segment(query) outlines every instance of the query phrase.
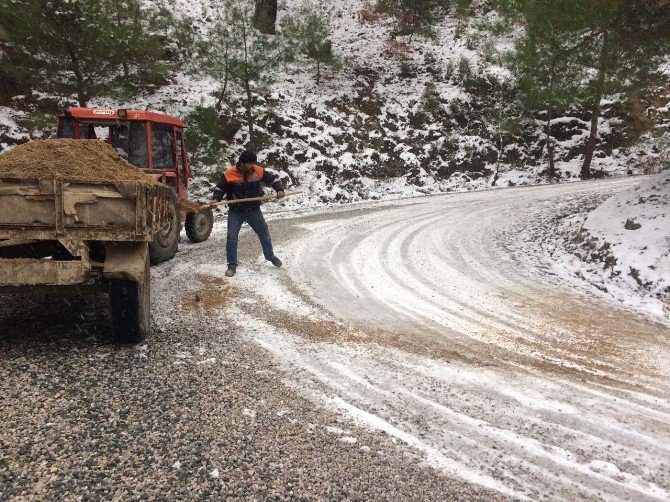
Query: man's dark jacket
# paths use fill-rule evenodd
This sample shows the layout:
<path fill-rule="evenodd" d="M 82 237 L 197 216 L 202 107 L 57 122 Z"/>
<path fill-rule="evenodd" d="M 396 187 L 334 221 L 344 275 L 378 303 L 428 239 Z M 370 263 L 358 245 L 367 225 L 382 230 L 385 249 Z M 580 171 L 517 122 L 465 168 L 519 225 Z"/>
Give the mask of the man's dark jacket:
<path fill-rule="evenodd" d="M 221 180 L 216 186 L 214 190 L 214 199 L 221 201 L 225 196 L 227 200 L 241 199 L 246 198 L 259 197 L 264 195 L 262 184 L 270 186 L 277 192 L 285 190 L 277 174 L 260 166 L 261 165 L 255 164 L 253 173 L 244 174 L 236 165 L 231 166 L 223 172 Z M 229 206 L 231 211 L 240 211 L 247 212 L 256 209 L 260 207 L 260 201 L 232 204 Z"/>

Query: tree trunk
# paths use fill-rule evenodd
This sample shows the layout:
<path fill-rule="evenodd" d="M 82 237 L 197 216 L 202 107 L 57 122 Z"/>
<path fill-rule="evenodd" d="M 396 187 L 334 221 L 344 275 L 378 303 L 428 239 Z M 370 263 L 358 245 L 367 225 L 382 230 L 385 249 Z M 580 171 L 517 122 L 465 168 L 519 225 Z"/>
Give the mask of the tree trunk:
<path fill-rule="evenodd" d="M 551 111 L 549 111 L 545 132 L 549 166 L 548 171 L 548 175 L 550 180 L 554 180 L 557 178 L 557 174 L 555 166 L 554 153 L 554 145 L 553 140 L 551 134 L 551 120 L 553 119 L 553 115 Z"/>
<path fill-rule="evenodd" d="M 246 100 L 246 109 L 248 126 L 249 136 L 250 149 L 256 150 L 256 147 L 254 133 L 254 127 L 252 111 L 252 98 L 250 86 L 248 79 L 245 83 L 247 99 Z"/>
<path fill-rule="evenodd" d="M 255 10 L 252 21 L 254 27 L 260 31 L 261 33 L 274 35 L 276 33 L 275 28 L 277 13 L 277 0 L 255 0 Z"/>
<path fill-rule="evenodd" d="M 499 178 L 499 171 L 502 154 L 502 134 L 499 125 L 498 128 L 498 153 L 496 161 L 496 166 L 493 178 L 490 186 L 495 187 Z"/>
<path fill-rule="evenodd" d="M 247 39 L 247 33 L 246 24 L 242 26 L 242 33 L 244 45 L 244 82 L 246 94 L 246 109 L 249 137 L 249 149 L 255 150 L 256 148 L 254 134 L 254 129 L 252 109 L 252 97 L 250 83 L 251 78 L 249 74 L 248 48 Z"/>
<path fill-rule="evenodd" d="M 584 160 L 580 174 L 580 179 L 587 179 L 591 178 L 591 164 L 596 146 L 598 133 L 598 123 L 601 112 L 601 102 L 603 95 L 607 69 L 607 60 L 606 58 L 608 46 L 608 32 L 604 33 L 599 61 L 598 76 L 596 84 L 595 95 L 591 117 L 590 134 L 585 147 Z"/>
<path fill-rule="evenodd" d="M 81 107 L 86 107 L 87 103 L 87 98 L 85 90 L 85 81 L 79 65 L 79 60 L 77 55 L 70 42 L 66 40 L 65 45 L 67 50 L 72 64 L 72 70 L 75 75 L 76 83 L 76 89 L 78 97 L 78 102 Z"/>
<path fill-rule="evenodd" d="M 221 104 L 226 95 L 228 83 L 229 76 L 228 53 L 228 47 L 226 47 L 225 56 L 224 79 L 224 83 L 217 102 L 215 108 L 218 112 L 221 108 Z"/>
<path fill-rule="evenodd" d="M 227 81 L 225 81 L 224 84 L 223 88 L 222 88 L 217 101 L 215 105 L 215 108 L 218 112 L 221 108 L 221 104 L 223 101 L 225 97 L 225 95 L 227 91 Z"/>
<path fill-rule="evenodd" d="M 316 82 L 317 86 L 320 85 L 320 79 L 321 75 L 320 68 L 320 61 L 317 61 L 317 69 Z"/>
<path fill-rule="evenodd" d="M 581 168 L 580 177 L 582 179 L 587 179 L 591 178 L 591 165 L 597 141 L 598 125 L 601 110 L 600 101 L 602 98 L 602 94 L 598 93 L 593 108 L 591 118 L 590 133 L 585 148 L 584 161 Z"/>
<path fill-rule="evenodd" d="M 122 56 L 122 65 L 124 74 L 124 78 L 127 80 L 129 77 L 129 66 L 126 58 L 125 51 L 122 46 L 120 49 Z M 122 19 L 121 10 L 119 0 L 115 0 L 116 11 L 117 17 L 117 28 L 119 35 L 121 31 Z"/>

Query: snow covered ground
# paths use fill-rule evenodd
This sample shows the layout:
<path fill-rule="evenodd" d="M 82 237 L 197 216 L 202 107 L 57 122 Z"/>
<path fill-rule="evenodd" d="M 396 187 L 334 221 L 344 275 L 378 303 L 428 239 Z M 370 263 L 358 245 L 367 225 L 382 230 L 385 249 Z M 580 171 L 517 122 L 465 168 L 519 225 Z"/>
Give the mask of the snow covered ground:
<path fill-rule="evenodd" d="M 608 250 L 613 259 L 609 271 L 611 276 L 621 282 L 621 286 L 615 286 L 612 295 L 630 304 L 635 304 L 631 294 L 627 294 L 626 290 L 641 292 L 644 299 L 641 305 L 660 315 L 670 314 L 670 170 L 660 174 L 652 176 L 640 184 L 609 199 L 589 214 L 584 223 L 583 228 L 588 234 L 597 239 L 601 246 L 608 246 Z"/>
<path fill-rule="evenodd" d="M 642 310 L 661 317 L 670 317 L 670 171 L 654 175 L 629 179 L 626 190 L 614 194 L 602 192 L 589 200 L 564 201 L 564 212 L 558 215 L 550 211 L 537 211 L 534 217 L 542 222 L 540 230 L 522 234 L 517 252 L 528 255 L 529 248 L 535 251 L 529 255 L 543 269 L 590 294 L 608 298 L 637 310 Z"/>
<path fill-rule="evenodd" d="M 286 265 L 278 270 L 264 262 L 256 237 L 247 231 L 241 237 L 242 262 L 234 279 L 225 280 L 225 220 L 218 220 L 211 241 L 196 246 L 184 242 L 175 260 L 152 270 L 154 301 L 174 303 L 172 284 L 178 279 L 187 298 L 212 280 L 221 281 L 229 302 L 223 308 L 194 304 L 195 314 L 220 317 L 227 327 L 234 326 L 244 338 L 269 350 L 292 376 L 289 383 L 319 404 L 342 412 L 343 431 L 348 421 L 364 424 L 416 449 L 429 465 L 451 476 L 494 489 L 511 497 L 559 500 L 667 500 L 670 496 L 670 345 L 668 317 L 635 314 L 599 297 L 581 293 L 540 259 L 542 248 L 520 247 L 526 234 L 540 235 L 546 223 L 537 214 L 561 215 L 631 187 L 628 179 L 435 196 L 294 213 L 278 212 L 268 214 L 278 254 Z M 169 315 L 154 319 L 158 326 L 171 323 Z M 342 436 L 355 448 L 354 437 Z"/>

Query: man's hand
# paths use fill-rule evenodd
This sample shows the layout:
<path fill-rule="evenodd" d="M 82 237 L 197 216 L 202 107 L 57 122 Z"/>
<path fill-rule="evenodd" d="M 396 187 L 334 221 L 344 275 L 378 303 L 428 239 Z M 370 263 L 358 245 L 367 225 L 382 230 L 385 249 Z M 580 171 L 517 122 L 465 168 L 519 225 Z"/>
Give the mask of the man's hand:
<path fill-rule="evenodd" d="M 285 193 L 282 189 L 282 191 L 277 192 L 277 199 L 281 199 L 285 197 Z"/>

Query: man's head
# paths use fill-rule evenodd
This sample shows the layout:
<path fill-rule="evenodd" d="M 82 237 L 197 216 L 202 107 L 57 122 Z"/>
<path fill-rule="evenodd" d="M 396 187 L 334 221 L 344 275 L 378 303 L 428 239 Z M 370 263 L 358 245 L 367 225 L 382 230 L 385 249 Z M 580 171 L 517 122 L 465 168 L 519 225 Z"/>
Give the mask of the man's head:
<path fill-rule="evenodd" d="M 246 173 L 251 173 L 254 169 L 254 165 L 257 161 L 257 156 L 253 151 L 247 150 L 240 155 L 237 165 L 239 169 Z"/>

